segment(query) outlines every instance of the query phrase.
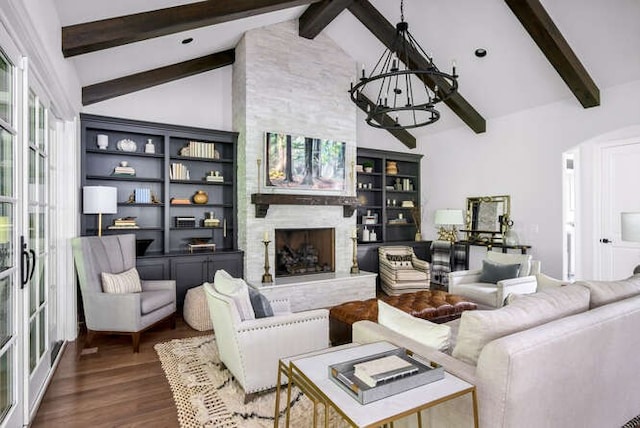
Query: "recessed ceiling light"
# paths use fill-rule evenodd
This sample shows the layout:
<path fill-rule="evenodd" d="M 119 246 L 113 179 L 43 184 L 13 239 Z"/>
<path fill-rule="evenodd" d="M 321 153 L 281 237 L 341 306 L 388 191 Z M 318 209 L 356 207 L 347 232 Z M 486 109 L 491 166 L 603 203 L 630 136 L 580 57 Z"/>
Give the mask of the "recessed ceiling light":
<path fill-rule="evenodd" d="M 188 44 L 192 42 L 193 40 L 193 38 L 189 37 L 190 38 L 186 38 L 181 41 L 182 44 Z"/>
<path fill-rule="evenodd" d="M 482 48 L 479 48 L 475 50 L 475 56 L 479 57 L 480 58 L 484 57 L 487 55 L 487 51 L 486 50 Z"/>

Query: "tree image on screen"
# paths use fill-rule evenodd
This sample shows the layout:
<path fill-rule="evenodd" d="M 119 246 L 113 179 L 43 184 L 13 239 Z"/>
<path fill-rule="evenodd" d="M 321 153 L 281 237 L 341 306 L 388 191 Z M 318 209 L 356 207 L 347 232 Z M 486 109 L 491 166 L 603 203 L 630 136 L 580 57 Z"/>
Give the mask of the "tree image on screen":
<path fill-rule="evenodd" d="M 345 187 L 345 142 L 300 136 L 281 133 L 266 133 L 267 151 L 267 163 L 266 186 L 285 188 L 329 190 L 343 191 Z"/>

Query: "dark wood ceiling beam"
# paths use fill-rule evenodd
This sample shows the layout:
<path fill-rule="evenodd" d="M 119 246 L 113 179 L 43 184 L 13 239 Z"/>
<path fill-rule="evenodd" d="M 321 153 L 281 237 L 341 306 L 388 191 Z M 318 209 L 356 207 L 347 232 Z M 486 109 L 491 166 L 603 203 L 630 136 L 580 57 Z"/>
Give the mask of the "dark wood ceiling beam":
<path fill-rule="evenodd" d="M 349 11 L 373 34 L 388 48 L 392 48 L 394 39 L 396 32 L 395 26 L 390 23 L 368 0 L 354 0 L 348 7 Z M 454 113 L 476 133 L 482 133 L 486 131 L 486 120 L 457 92 L 444 102 Z M 425 68 L 427 61 L 419 52 L 415 51 L 409 52 L 409 67 Z M 439 78 L 434 78 L 424 74 L 419 76 L 432 90 L 437 85 L 441 88 L 451 87 L 446 80 Z"/>
<path fill-rule="evenodd" d="M 310 5 L 301 16 L 299 19 L 299 35 L 309 39 L 313 39 L 344 10 L 354 1 L 352 0 L 325 0 Z"/>
<path fill-rule="evenodd" d="M 65 57 L 78 55 L 157 37 L 261 14 L 313 3 L 321 0 L 218 0 L 214 1 L 205 1 L 118 17 L 68 26 L 62 28 L 62 50 Z"/>
<path fill-rule="evenodd" d="M 416 142 L 416 138 L 405 129 L 385 129 L 391 134 L 410 149 L 414 149 L 417 147 Z M 376 104 L 363 94 L 359 92 L 356 104 L 360 109 L 366 113 L 370 109 L 376 108 Z M 384 114 L 381 125 L 391 126 L 395 124 L 395 120 L 388 115 Z"/>
<path fill-rule="evenodd" d="M 600 105 L 600 94 L 597 86 L 553 21 L 542 5 L 539 0 L 504 0 L 523 26 L 576 97 L 584 108 L 592 107 Z"/>
<path fill-rule="evenodd" d="M 82 88 L 82 105 L 88 105 L 169 82 L 212 70 L 225 66 L 233 64 L 235 60 L 235 50 L 231 49 L 191 60 L 119 78 L 94 84 Z"/>

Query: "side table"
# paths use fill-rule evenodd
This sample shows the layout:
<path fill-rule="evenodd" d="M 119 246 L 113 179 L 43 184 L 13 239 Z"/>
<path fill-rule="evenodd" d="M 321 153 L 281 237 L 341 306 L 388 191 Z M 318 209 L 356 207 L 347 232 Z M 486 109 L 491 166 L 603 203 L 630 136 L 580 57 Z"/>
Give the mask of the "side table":
<path fill-rule="evenodd" d="M 468 394 L 472 394 L 472 407 L 474 426 L 478 428 L 478 411 L 476 390 L 475 386 L 447 372 L 444 379 L 402 392 L 365 405 L 361 404 L 329 378 L 328 369 L 330 365 L 398 348 L 387 342 L 377 342 L 364 345 L 347 344 L 341 347 L 331 348 L 314 354 L 288 358 L 280 361 L 278 376 L 286 375 L 288 379 L 288 399 L 290 403 L 291 387 L 295 385 L 314 402 L 313 427 L 318 426 L 318 404 L 324 407 L 324 426 L 328 428 L 330 408 L 336 411 L 348 425 L 355 427 L 374 427 L 383 425 L 413 414 L 417 416 L 418 426 L 422 427 L 421 411 L 461 396 Z M 279 403 L 276 403 L 276 417 L 275 426 L 277 426 Z M 289 426 L 289 410 L 287 406 L 286 426 Z"/>

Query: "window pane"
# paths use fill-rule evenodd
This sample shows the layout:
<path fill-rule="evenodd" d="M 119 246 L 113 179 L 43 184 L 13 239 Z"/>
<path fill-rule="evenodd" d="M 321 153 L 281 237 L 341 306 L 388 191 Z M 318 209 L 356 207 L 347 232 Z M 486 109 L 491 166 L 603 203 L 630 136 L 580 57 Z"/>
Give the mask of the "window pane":
<path fill-rule="evenodd" d="M 28 104 L 28 109 L 29 115 L 28 120 L 29 126 L 28 135 L 28 139 L 30 144 L 35 144 L 36 132 L 36 101 L 34 93 L 31 91 L 29 91 Z"/>
<path fill-rule="evenodd" d="M 35 318 L 30 322 L 29 341 L 29 373 L 32 373 L 36 365 L 38 357 L 37 352 L 37 326 L 36 322 L 37 318 Z"/>
<path fill-rule="evenodd" d="M 12 276 L 10 275 L 0 280 L 0 347 L 4 345 L 11 337 L 12 333 L 12 304 L 11 306 L 12 298 Z M 3 386 L 0 382 L 0 388 Z"/>
<path fill-rule="evenodd" d="M 13 221 L 12 204 L 8 203 L 0 203 L 0 272 L 1 272 L 13 266 L 13 251 L 14 251 L 12 238 L 13 232 Z"/>
<path fill-rule="evenodd" d="M 45 334 L 46 330 L 45 321 L 46 321 L 45 314 L 45 310 L 43 309 L 39 314 L 38 316 L 39 320 L 39 358 L 41 358 L 45 351 Z"/>
<path fill-rule="evenodd" d="M 37 140 L 38 146 L 41 150 L 45 150 L 45 108 L 42 103 L 38 102 L 38 127 Z"/>
<path fill-rule="evenodd" d="M 10 133 L 3 129 L 0 129 L 0 195 L 9 197 L 13 196 L 13 166 L 14 162 L 13 145 L 13 137 Z"/>
<path fill-rule="evenodd" d="M 13 119 L 12 115 L 13 109 L 12 101 L 13 97 L 13 91 L 12 78 L 13 68 L 2 54 L 0 52 L 0 117 L 9 124 L 12 124 Z"/>
<path fill-rule="evenodd" d="M 0 419 L 2 421 L 12 406 L 14 401 L 13 394 L 12 364 L 13 356 L 13 347 L 11 347 L 5 354 L 0 357 Z"/>
<path fill-rule="evenodd" d="M 46 162 L 46 158 L 40 154 L 38 157 L 39 166 L 38 164 L 38 197 L 38 202 L 43 203 L 45 202 L 45 189 L 46 191 L 45 182 L 45 176 L 46 172 L 45 168 Z"/>

